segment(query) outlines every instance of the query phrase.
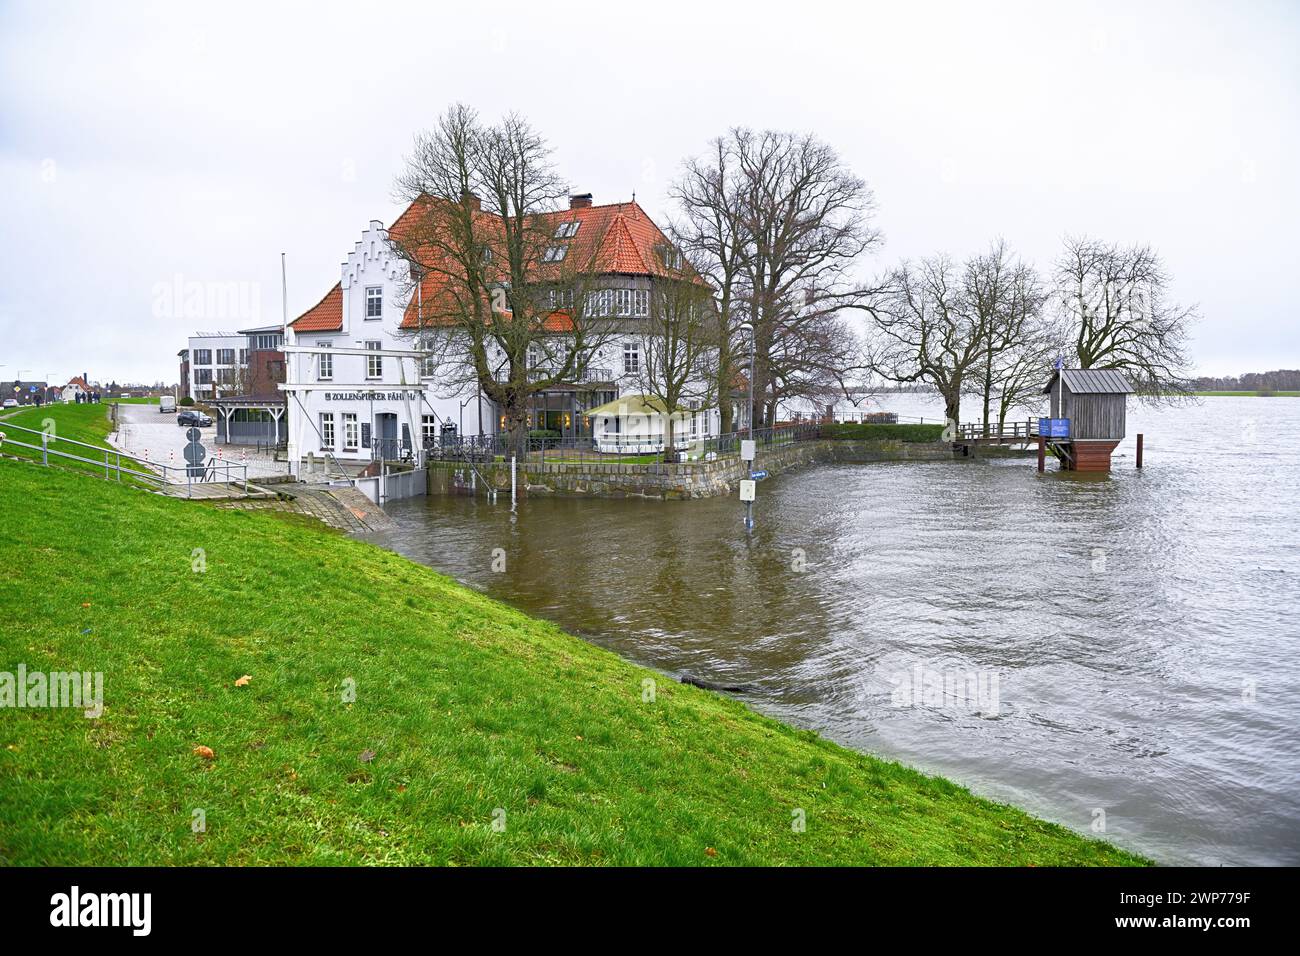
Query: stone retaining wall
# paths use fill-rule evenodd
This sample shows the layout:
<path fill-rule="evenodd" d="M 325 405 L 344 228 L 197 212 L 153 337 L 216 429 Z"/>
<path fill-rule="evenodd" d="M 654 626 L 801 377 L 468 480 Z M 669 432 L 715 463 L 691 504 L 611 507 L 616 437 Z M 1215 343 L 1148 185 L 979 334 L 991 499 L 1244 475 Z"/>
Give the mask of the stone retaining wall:
<path fill-rule="evenodd" d="M 739 482 L 749 471 L 737 458 L 717 461 L 682 464 L 606 464 L 593 461 L 569 464 L 554 463 L 519 465 L 517 472 L 519 494 L 546 494 L 573 497 L 688 499 L 735 494 Z M 953 461 L 953 452 L 949 443 L 906 443 L 899 441 L 818 440 L 758 449 L 755 467 L 772 475 L 813 463 L 864 463 L 890 461 Z M 468 466 L 452 463 L 429 462 L 429 494 L 467 494 L 484 481 L 499 492 L 510 493 L 510 463 L 478 464 L 476 476 Z"/>

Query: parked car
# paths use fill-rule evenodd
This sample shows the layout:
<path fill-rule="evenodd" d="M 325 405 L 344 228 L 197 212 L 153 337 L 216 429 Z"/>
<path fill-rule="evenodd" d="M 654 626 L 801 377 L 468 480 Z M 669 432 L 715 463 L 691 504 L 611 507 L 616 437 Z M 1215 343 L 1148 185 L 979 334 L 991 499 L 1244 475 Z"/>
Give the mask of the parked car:
<path fill-rule="evenodd" d="M 3 408 L 15 408 L 19 406 L 18 400 L 11 398 L 3 400 Z"/>
<path fill-rule="evenodd" d="M 187 409 L 177 413 L 177 425 L 183 427 L 191 426 L 204 427 L 208 427 L 212 425 L 213 421 L 211 417 L 201 412 L 191 409 Z"/>

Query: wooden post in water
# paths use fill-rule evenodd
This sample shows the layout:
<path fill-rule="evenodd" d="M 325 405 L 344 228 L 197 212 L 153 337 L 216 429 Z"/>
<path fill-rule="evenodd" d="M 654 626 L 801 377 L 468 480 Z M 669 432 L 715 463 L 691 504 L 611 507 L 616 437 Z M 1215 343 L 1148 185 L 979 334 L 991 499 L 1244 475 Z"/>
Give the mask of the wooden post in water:
<path fill-rule="evenodd" d="M 1143 433 L 1138 433 L 1136 437 L 1137 441 L 1136 448 L 1136 467 L 1140 470 L 1143 466 Z"/>
<path fill-rule="evenodd" d="M 1040 434 L 1038 438 L 1037 459 L 1037 469 L 1039 473 L 1044 472 L 1045 468 L 1045 437 Z"/>

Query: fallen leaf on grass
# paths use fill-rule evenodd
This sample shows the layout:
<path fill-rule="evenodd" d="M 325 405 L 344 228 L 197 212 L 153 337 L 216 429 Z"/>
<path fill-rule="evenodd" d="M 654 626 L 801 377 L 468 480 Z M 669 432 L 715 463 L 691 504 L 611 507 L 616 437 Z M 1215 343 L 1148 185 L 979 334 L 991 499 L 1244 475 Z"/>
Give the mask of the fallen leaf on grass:
<path fill-rule="evenodd" d="M 718 855 L 716 849 L 711 847 L 707 847 L 705 851 L 706 855 L 711 857 L 715 857 Z"/>
<path fill-rule="evenodd" d="M 215 753 L 210 747 L 203 745 L 199 745 L 193 748 L 192 753 L 201 757 L 204 759 L 209 760 L 215 759 Z"/>
<path fill-rule="evenodd" d="M 81 606 L 85 608 L 91 607 L 91 602 L 83 602 Z"/>
<path fill-rule="evenodd" d="M 373 750 L 367 749 L 361 752 L 358 756 L 359 761 L 365 763 L 371 762 L 375 758 L 376 754 Z"/>
<path fill-rule="evenodd" d="M 246 675 L 242 676 L 234 681 L 234 686 L 239 687 L 246 686 L 251 680 L 251 675 Z"/>

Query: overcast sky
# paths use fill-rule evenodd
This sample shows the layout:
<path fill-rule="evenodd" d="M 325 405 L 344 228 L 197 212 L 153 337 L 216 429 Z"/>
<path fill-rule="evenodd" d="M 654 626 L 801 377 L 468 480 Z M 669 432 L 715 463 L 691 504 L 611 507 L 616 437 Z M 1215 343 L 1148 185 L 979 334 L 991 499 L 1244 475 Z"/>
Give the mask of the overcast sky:
<path fill-rule="evenodd" d="M 416 130 L 429 126 L 448 104 L 464 100 L 489 118 L 517 109 L 550 139 L 561 174 L 600 203 L 636 197 L 657 220 L 670 213 L 666 190 L 681 161 L 732 125 L 815 131 L 874 187 L 886 244 L 867 271 L 940 250 L 964 257 L 997 236 L 1046 269 L 1066 232 L 1154 244 L 1166 258 L 1178 300 L 1201 306 L 1193 350 L 1200 371 L 1217 374 L 1300 366 L 1296 295 L 1300 201 L 1300 3 L 735 3 L 466 3 L 20 3 L 0 2 L 0 380 L 90 373 L 93 378 L 173 382 L 187 334 L 280 321 L 280 252 L 287 252 L 289 316 L 310 307 L 339 278 L 339 264 L 370 219 L 394 220 L 392 184 Z M 168 291 L 195 281 L 243 290 L 226 314 L 193 314 Z"/>

